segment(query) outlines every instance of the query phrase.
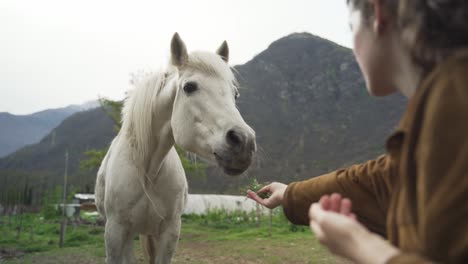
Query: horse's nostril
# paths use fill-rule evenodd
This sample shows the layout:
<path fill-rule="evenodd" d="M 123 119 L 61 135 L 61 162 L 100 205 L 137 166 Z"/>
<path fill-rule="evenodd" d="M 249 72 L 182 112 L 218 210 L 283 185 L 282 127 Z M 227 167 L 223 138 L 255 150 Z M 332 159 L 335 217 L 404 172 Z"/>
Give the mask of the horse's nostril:
<path fill-rule="evenodd" d="M 226 137 L 228 144 L 234 147 L 240 146 L 242 143 L 242 136 L 237 132 L 233 129 L 232 129 L 227 132 Z"/>

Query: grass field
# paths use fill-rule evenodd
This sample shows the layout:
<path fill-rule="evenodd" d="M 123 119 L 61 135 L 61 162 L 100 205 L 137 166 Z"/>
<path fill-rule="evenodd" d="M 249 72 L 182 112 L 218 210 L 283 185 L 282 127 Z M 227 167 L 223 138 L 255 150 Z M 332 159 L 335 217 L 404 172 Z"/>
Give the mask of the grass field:
<path fill-rule="evenodd" d="M 173 263 L 343 263 L 320 246 L 307 227 L 300 227 L 289 224 L 279 210 L 274 213 L 270 230 L 269 216 L 263 216 L 259 225 L 255 218 L 255 214 L 235 213 L 227 213 L 223 211 L 213 211 L 204 216 L 184 216 L 183 221 L 183 226 L 178 248 Z M 16 217 L 11 219 L 8 225 L 8 219 L 4 216 L 0 230 L 0 257 L 0 263 L 105 263 L 105 254 L 103 236 L 103 227 L 90 225 L 68 226 L 66 236 L 64 248 L 58 248 L 59 230 L 59 224 L 57 220 L 44 220 L 40 214 L 34 215 L 24 215 L 21 221 L 22 228 L 21 236 L 18 240 L 16 227 L 21 223 Z M 135 237 L 135 251 L 138 261 L 143 264 L 143 259 L 139 241 Z M 25 254 L 20 257 L 6 257 L 15 254 Z M 31 237 L 31 230 L 35 231 Z"/>

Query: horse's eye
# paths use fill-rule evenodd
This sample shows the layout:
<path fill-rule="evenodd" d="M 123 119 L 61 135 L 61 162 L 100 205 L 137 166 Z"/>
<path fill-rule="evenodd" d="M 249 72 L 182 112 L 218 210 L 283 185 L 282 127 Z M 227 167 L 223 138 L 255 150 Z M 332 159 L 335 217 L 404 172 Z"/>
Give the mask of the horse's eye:
<path fill-rule="evenodd" d="M 185 84 L 183 88 L 185 92 L 185 93 L 189 94 L 192 93 L 198 89 L 197 84 L 192 82 L 189 82 Z"/>
<path fill-rule="evenodd" d="M 237 91 L 235 94 L 235 99 L 237 100 L 240 96 L 240 95 Z"/>

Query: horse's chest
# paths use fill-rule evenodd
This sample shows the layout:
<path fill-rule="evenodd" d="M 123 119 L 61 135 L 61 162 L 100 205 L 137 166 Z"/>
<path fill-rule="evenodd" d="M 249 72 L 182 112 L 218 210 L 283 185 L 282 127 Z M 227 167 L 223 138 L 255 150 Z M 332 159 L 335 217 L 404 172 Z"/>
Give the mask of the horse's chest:
<path fill-rule="evenodd" d="M 133 225 L 136 231 L 140 233 L 149 234 L 159 233 L 159 229 L 163 220 L 168 221 L 172 221 L 179 217 L 184 205 L 182 200 L 180 194 L 176 194 L 172 199 L 167 199 L 170 197 L 160 197 L 156 195 L 145 194 L 135 206 L 132 211 Z"/>

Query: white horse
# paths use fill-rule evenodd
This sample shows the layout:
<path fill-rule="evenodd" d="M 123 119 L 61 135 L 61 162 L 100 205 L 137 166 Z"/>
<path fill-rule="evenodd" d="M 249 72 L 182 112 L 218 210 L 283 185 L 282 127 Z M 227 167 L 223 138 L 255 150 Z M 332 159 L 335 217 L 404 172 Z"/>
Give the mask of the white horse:
<path fill-rule="evenodd" d="M 185 150 L 192 152 L 211 162 L 216 162 L 228 175 L 237 175 L 242 173 L 249 167 L 256 148 L 254 131 L 246 124 L 236 107 L 235 100 L 238 96 L 235 78 L 227 62 L 229 51 L 227 43 L 223 42 L 217 53 L 195 52 L 188 54 L 184 43 L 176 32 L 171 41 L 171 59 L 166 71 L 156 74 L 137 84 L 135 89 L 124 104 L 122 129 L 113 141 L 98 172 L 95 192 L 98 211 L 107 219 L 105 229 L 106 259 L 107 263 L 136 263 L 133 251 L 133 239 L 136 234 L 140 234 L 146 258 L 151 263 L 170 263 L 178 242 L 181 225 L 181 218 L 187 195 L 187 184 L 184 171 L 174 145 L 179 145 Z"/>

